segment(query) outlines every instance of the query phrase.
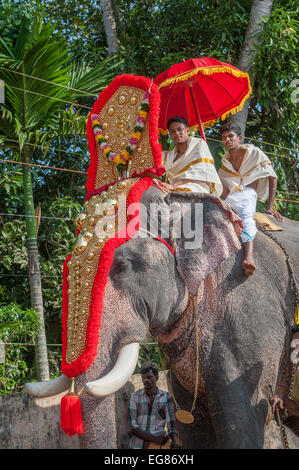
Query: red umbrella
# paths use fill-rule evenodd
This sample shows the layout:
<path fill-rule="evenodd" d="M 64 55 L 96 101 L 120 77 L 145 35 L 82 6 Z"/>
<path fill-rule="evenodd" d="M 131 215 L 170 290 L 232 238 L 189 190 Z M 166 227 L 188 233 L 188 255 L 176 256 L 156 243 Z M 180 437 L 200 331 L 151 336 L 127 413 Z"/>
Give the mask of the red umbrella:
<path fill-rule="evenodd" d="M 205 140 L 203 127 L 211 126 L 220 119 L 225 119 L 230 113 L 234 114 L 242 109 L 244 103 L 251 93 L 251 88 L 248 74 L 231 65 L 206 56 L 201 59 L 190 59 L 174 65 L 157 76 L 154 80 L 160 91 L 161 99 L 159 123 L 160 133 L 167 134 L 167 120 L 174 116 L 183 116 L 191 127 L 199 128 L 202 136 Z"/>

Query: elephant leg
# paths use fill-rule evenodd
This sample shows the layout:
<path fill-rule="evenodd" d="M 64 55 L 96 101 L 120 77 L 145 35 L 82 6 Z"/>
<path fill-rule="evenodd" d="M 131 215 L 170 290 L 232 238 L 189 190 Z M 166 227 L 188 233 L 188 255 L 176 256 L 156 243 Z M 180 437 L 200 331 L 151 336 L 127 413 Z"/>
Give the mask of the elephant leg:
<path fill-rule="evenodd" d="M 202 395 L 198 395 L 195 405 L 194 411 L 192 413 L 194 417 L 194 422 L 191 424 L 184 424 L 176 420 L 176 424 L 180 439 L 184 449 L 211 449 L 216 447 L 216 436 L 207 407 L 206 398 Z M 184 389 L 172 373 L 172 385 L 173 395 L 180 408 L 186 410 L 190 411 L 192 408 L 194 396 Z"/>
<path fill-rule="evenodd" d="M 264 442 L 264 426 L 268 410 L 268 406 L 266 400 L 261 400 L 255 407 L 252 403 L 253 399 L 254 388 L 248 386 L 249 381 L 247 375 L 251 372 L 238 373 L 238 371 L 232 367 L 228 370 L 222 370 L 217 367 L 211 371 L 207 383 L 207 391 L 208 405 L 213 425 L 217 438 L 217 447 L 223 449 L 262 449 Z M 260 369 L 259 365 L 257 364 L 255 371 Z M 258 387 L 258 379 L 255 386 Z"/>

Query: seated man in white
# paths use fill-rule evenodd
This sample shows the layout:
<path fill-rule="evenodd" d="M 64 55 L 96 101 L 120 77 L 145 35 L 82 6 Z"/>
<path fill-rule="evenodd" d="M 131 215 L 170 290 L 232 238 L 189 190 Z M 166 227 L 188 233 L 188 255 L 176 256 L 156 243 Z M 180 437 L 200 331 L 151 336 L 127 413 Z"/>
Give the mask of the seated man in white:
<path fill-rule="evenodd" d="M 166 182 L 161 185 L 171 191 L 190 191 L 208 194 L 220 198 L 223 189 L 221 182 L 214 165 L 214 160 L 205 141 L 201 138 L 190 137 L 188 124 L 184 118 L 177 116 L 168 120 L 168 129 L 171 139 L 176 145 L 172 151 L 164 152 L 163 157 L 163 162 L 166 173 Z"/>
<path fill-rule="evenodd" d="M 240 217 L 243 223 L 243 231 L 241 235 L 245 253 L 242 265 L 244 272 L 246 276 L 252 275 L 256 268 L 253 257 L 253 245 L 257 230 L 255 222 L 253 218 L 256 210 L 257 198 L 264 203 L 268 198 L 268 208 L 266 212 L 274 216 L 278 221 L 283 222 L 282 216 L 273 209 L 277 183 L 277 176 L 268 157 L 258 148 L 251 144 L 241 144 L 242 139 L 240 127 L 233 124 L 226 124 L 220 128 L 222 141 L 228 152 L 223 156 L 222 165 L 218 173 L 223 185 L 223 192 L 222 197 Z"/>

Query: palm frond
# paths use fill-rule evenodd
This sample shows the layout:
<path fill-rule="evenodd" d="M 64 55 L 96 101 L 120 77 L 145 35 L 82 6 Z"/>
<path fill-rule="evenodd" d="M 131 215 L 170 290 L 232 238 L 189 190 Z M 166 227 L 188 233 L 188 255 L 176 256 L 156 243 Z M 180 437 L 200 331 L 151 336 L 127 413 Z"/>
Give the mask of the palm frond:
<path fill-rule="evenodd" d="M 68 84 L 71 88 L 82 91 L 83 93 L 74 90 L 70 90 L 70 94 L 73 99 L 80 97 L 87 97 L 86 92 L 96 97 L 110 81 L 114 78 L 117 73 L 117 70 L 122 62 L 121 60 L 116 61 L 116 57 L 112 56 L 105 59 L 95 67 L 91 67 L 88 63 L 83 62 L 75 65 L 70 69 L 70 79 Z"/>

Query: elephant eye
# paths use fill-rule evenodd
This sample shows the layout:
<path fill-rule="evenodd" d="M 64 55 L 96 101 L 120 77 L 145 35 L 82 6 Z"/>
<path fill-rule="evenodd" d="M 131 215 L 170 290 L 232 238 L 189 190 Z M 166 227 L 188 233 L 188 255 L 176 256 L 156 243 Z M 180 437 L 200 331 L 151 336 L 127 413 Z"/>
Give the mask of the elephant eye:
<path fill-rule="evenodd" d="M 112 276 L 115 275 L 122 273 L 127 269 L 129 263 L 128 262 L 128 261 L 123 258 L 117 257 L 116 260 L 115 258 L 111 267 L 110 273 Z"/>
<path fill-rule="evenodd" d="M 125 260 L 119 260 L 118 262 L 118 266 L 121 268 L 125 268 L 125 267 L 127 264 Z"/>

